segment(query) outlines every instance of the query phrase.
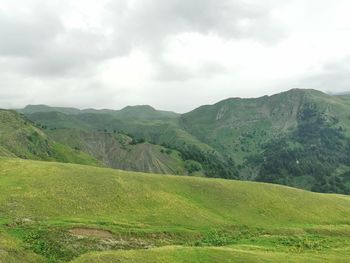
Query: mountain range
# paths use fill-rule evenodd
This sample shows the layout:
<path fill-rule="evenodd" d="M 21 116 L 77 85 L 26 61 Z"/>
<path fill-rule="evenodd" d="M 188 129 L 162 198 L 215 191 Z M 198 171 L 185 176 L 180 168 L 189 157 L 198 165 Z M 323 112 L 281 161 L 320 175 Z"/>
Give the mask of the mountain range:
<path fill-rule="evenodd" d="M 53 107 L 42 105 L 30 105 L 18 110 L 1 110 L 0 154 L 4 156 L 16 156 L 21 158 L 85 164 L 134 171 L 168 174 L 225 178 L 275 183 L 321 192 L 350 194 L 350 95 L 329 95 L 316 90 L 293 89 L 279 94 L 252 99 L 230 98 L 211 105 L 205 105 L 184 114 L 157 110 L 147 105 L 125 107 L 121 110 L 99 110 L 91 109 L 81 110 L 73 108 Z"/>

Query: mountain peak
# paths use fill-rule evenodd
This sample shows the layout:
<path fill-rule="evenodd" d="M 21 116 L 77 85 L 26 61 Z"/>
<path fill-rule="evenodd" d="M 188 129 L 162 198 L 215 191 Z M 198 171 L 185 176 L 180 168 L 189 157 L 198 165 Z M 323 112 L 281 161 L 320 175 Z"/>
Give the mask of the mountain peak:
<path fill-rule="evenodd" d="M 293 88 L 295 89 L 291 89 L 284 92 L 278 94 L 286 94 L 290 93 L 299 94 L 318 95 L 322 95 L 327 96 L 327 94 L 321 91 L 314 89 L 307 89 Z M 277 93 L 276 95 L 278 95 Z"/>
<path fill-rule="evenodd" d="M 156 111 L 156 109 L 149 105 L 137 105 L 133 106 L 127 106 L 121 109 L 120 111 L 140 111 L 138 110 L 146 111 L 144 110 L 149 111 Z"/>

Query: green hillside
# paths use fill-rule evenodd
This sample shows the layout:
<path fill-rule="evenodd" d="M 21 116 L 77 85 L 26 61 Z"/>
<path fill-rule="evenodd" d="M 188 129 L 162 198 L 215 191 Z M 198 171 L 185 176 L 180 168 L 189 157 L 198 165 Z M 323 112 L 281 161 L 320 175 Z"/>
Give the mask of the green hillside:
<path fill-rule="evenodd" d="M 97 160 L 85 153 L 78 150 L 75 150 L 66 145 L 58 143 L 52 140 L 40 129 L 33 124 L 33 123 L 17 113 L 13 111 L 4 110 L 0 110 L 0 156 L 17 157 L 24 159 L 31 159 L 51 161 L 69 162 L 83 164 L 98 165 L 99 163 Z"/>
<path fill-rule="evenodd" d="M 322 262 L 342 262 L 347 263 L 349 258 L 346 256 L 342 256 L 311 254 L 286 253 L 261 251 L 255 249 L 251 249 L 244 246 L 236 249 L 227 247 L 223 248 L 217 247 L 196 248 L 180 247 L 166 247 L 158 249 L 139 250 L 131 251 L 106 252 L 100 253 L 93 253 L 85 255 L 78 259 L 73 261 L 75 263 L 95 263 L 118 262 L 129 263 L 134 262 L 153 263 L 157 262 L 178 263 L 198 263 L 196 262 L 209 263 L 217 262 L 224 263 L 233 263 L 276 262 L 289 262 L 294 263 L 299 262 L 313 262 L 317 263 Z"/>
<path fill-rule="evenodd" d="M 74 129 L 56 129 L 47 131 L 47 134 L 56 141 L 66 145 L 70 145 L 72 148 L 81 150 L 101 161 L 105 166 L 119 169 L 144 172 L 149 172 L 167 174 L 187 174 L 185 167 L 185 163 L 178 152 L 173 150 L 168 149 L 162 146 L 140 141 L 124 134 L 116 132 L 107 132 L 101 131 L 91 132 Z"/>
<path fill-rule="evenodd" d="M 350 258 L 350 201 L 349 196 L 319 194 L 276 185 L 258 183 L 175 176 L 165 176 L 130 172 L 86 166 L 22 160 L 18 159 L 0 159 L 0 205 L 1 209 L 0 224 L 0 260 L 7 262 L 15 262 L 20 255 L 29 262 L 39 262 L 38 257 L 44 262 L 66 262 L 92 251 L 76 261 L 79 262 L 107 262 L 121 258 L 125 262 L 135 262 L 144 257 L 146 262 L 196 262 L 188 259 L 191 255 L 205 262 L 218 262 L 222 259 L 229 257 L 258 262 L 261 254 L 265 260 L 281 261 L 286 255 L 297 263 L 311 258 L 337 262 Z M 131 250 L 127 252 L 120 251 L 96 254 L 99 251 L 116 249 Z M 139 250 L 139 249 L 164 247 L 164 249 Z"/>
<path fill-rule="evenodd" d="M 49 123 L 36 125 L 24 117 L 13 111 L 1 110 L 0 115 L 0 156 L 17 157 L 25 159 L 41 160 L 94 165 L 103 166 L 128 170 L 169 174 L 190 174 L 178 151 L 168 149 L 162 146 L 148 143 L 114 131 L 109 132 L 101 130 L 95 132 L 82 122 L 78 122 L 73 115 L 68 115 L 58 112 L 52 112 L 34 113 L 33 116 L 45 114 Z M 53 129 L 47 128 L 53 124 L 63 126 L 67 124 L 72 129 Z M 74 129 L 74 127 L 79 127 L 79 129 Z"/>
<path fill-rule="evenodd" d="M 43 132 L 32 125 L 27 121 L 21 118 L 16 112 L 4 110 L 0 110 L 0 139 L 1 151 L 3 155 L 8 156 L 17 156 L 25 158 L 39 158 L 37 157 L 48 158 L 49 156 L 49 147 L 47 137 Z"/>
<path fill-rule="evenodd" d="M 182 116 L 182 125 L 186 131 L 192 134 L 218 151 L 231 156 L 239 167 L 240 178 L 268 182 L 278 183 L 320 192 L 327 192 L 350 193 L 350 179 L 349 175 L 350 167 L 350 135 L 350 104 L 347 96 L 331 96 L 315 90 L 300 90 L 296 89 L 271 96 L 267 96 L 255 99 L 244 99 L 236 98 L 225 100 L 214 105 L 204 106 Z"/>
<path fill-rule="evenodd" d="M 346 132 L 350 132 L 350 127 L 349 110 L 350 104 L 345 100 L 337 96 L 331 96 L 315 90 L 303 90 L 295 89 L 271 96 L 266 96 L 254 99 L 248 99 L 234 98 L 225 100 L 213 105 L 203 106 L 188 113 L 182 115 L 182 126 L 189 132 L 206 143 L 221 151 L 232 155 L 238 162 L 243 162 L 244 158 L 261 150 L 264 143 L 268 142 L 272 139 L 292 132 L 299 126 L 298 119 L 305 105 L 313 105 L 323 114 L 329 117 L 337 117 Z"/>
<path fill-rule="evenodd" d="M 41 106 L 30 106 L 21 111 L 30 119 L 46 129 L 45 133 L 70 148 L 76 147 L 71 141 L 69 133 L 74 134 L 76 130 L 92 134 L 88 136 L 80 136 L 81 148 L 85 153 L 91 155 L 109 167 L 148 172 L 184 174 L 194 170 L 200 175 L 230 179 L 238 179 L 277 183 L 319 192 L 350 194 L 350 100 L 348 95 L 331 96 L 316 90 L 303 90 L 295 89 L 279 94 L 252 99 L 231 98 L 212 105 L 207 105 L 181 115 L 169 112 L 158 111 L 149 106 L 127 107 L 119 111 L 80 110 L 68 108 L 53 108 Z M 122 151 L 104 151 L 116 148 L 113 139 L 96 139 L 94 133 L 126 134 L 136 140 L 151 143 L 136 147 L 127 154 Z M 177 153 L 176 156 L 159 155 L 159 146 Z M 141 160 L 137 165 L 133 165 L 134 159 Z"/>
<path fill-rule="evenodd" d="M 218 175 L 225 167 L 228 179 L 235 170 L 229 171 L 226 159 L 208 145 L 201 142 L 196 138 L 179 127 L 177 119 L 171 118 L 166 120 L 142 119 L 120 119 L 115 115 L 86 113 L 75 115 L 69 115 L 59 112 L 39 112 L 25 115 L 31 120 L 44 128 L 47 135 L 53 139 L 72 148 L 78 148 L 88 154 L 93 156 L 109 167 L 136 171 L 178 174 L 190 174 L 192 169 L 183 169 L 187 163 L 200 162 L 199 174 L 202 175 L 204 172 L 212 177 L 221 177 Z M 138 145 L 126 147 L 120 144 L 120 136 L 125 137 L 124 134 L 138 142 L 148 142 L 148 144 Z M 175 154 L 164 154 L 161 149 L 164 149 L 165 153 L 171 152 Z M 134 160 L 142 160 L 136 164 Z"/>

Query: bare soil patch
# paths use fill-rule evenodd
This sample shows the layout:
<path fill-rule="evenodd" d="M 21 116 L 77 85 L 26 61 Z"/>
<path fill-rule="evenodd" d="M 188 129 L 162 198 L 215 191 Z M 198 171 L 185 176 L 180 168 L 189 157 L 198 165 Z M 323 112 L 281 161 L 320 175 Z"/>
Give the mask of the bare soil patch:
<path fill-rule="evenodd" d="M 87 228 L 74 228 L 68 231 L 70 232 L 70 233 L 76 236 L 92 237 L 103 238 L 112 238 L 113 236 L 114 235 L 110 232 L 106 230 L 97 229 Z"/>

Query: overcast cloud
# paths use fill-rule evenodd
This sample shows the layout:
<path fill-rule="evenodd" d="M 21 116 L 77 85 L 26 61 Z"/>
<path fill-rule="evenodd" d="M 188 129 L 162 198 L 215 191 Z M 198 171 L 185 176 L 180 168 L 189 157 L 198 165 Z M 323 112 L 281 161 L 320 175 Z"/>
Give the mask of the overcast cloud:
<path fill-rule="evenodd" d="M 203 104 L 213 103 L 228 97 L 255 97 L 295 88 L 312 88 L 330 92 L 350 91 L 350 1 L 343 0 L 166 0 L 0 0 L 0 108 L 22 107 L 28 104 L 44 104 L 60 106 L 107 108 L 119 109 L 127 105 L 146 104 L 162 109 L 184 112 Z"/>

